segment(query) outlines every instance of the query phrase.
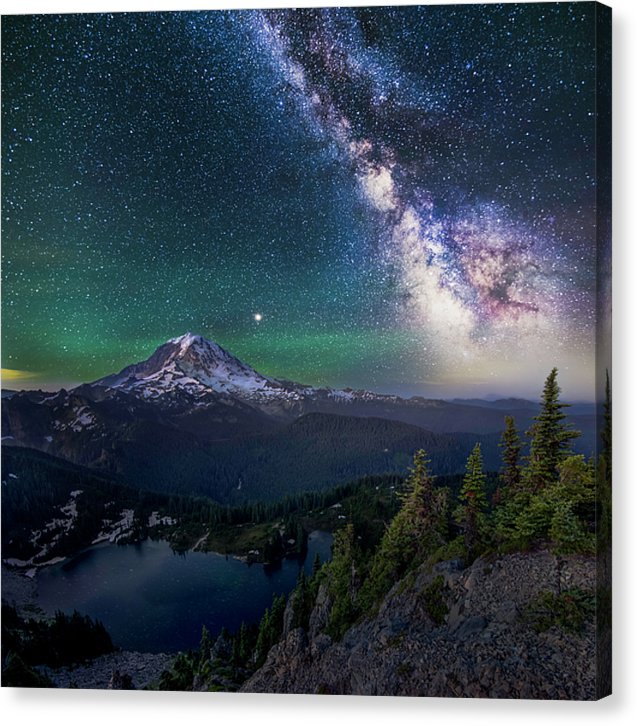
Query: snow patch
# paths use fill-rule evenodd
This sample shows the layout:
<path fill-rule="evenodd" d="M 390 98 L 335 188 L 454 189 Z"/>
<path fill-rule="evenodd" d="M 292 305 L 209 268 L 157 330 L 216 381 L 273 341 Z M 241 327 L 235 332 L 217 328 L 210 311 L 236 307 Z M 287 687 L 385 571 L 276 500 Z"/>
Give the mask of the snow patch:
<path fill-rule="evenodd" d="M 76 418 L 70 425 L 71 430 L 78 432 L 84 429 L 89 429 L 94 427 L 96 423 L 94 416 L 84 405 L 76 411 Z"/>
<path fill-rule="evenodd" d="M 150 528 L 155 527 L 159 525 L 164 525 L 171 526 L 177 524 L 177 520 L 169 516 L 160 517 L 157 511 L 151 513 L 148 518 L 147 526 Z"/>
<path fill-rule="evenodd" d="M 113 524 L 111 520 L 103 520 L 104 529 L 98 534 L 96 538 L 92 540 L 92 544 L 108 541 L 114 543 L 129 535 L 132 530 L 134 522 L 134 509 L 125 509 L 120 512 L 121 519 Z"/>
<path fill-rule="evenodd" d="M 84 490 L 75 490 L 69 493 L 69 500 L 63 505 L 59 507 L 59 513 L 64 516 L 54 518 L 39 529 L 31 531 L 29 541 L 34 548 L 38 548 L 38 552 L 28 560 L 19 560 L 12 558 L 3 561 L 9 564 L 20 567 L 38 567 L 53 564 L 65 558 L 56 557 L 45 561 L 41 560 L 59 543 L 63 536 L 69 533 L 75 524 L 78 517 L 77 498 Z M 17 477 L 11 474 L 9 476 Z"/>
<path fill-rule="evenodd" d="M 15 558 L 7 558 L 2 561 L 7 565 L 17 567 L 25 567 L 30 565 L 32 561 L 23 560 Z"/>
<path fill-rule="evenodd" d="M 355 397 L 352 391 L 338 390 L 332 389 L 328 389 L 328 397 L 338 400 L 347 401 L 351 401 L 355 399 Z"/>

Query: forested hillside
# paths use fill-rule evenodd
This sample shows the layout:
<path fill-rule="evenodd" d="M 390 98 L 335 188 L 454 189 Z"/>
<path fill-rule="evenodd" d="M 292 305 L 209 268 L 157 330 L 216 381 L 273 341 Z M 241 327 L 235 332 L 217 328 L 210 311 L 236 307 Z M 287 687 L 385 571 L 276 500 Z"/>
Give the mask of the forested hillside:
<path fill-rule="evenodd" d="M 497 489 L 489 491 L 479 442 L 468 456 L 461 488 L 450 489 L 432 475 L 425 451 L 418 451 L 400 497 L 402 505 L 378 538 L 362 539 L 350 520 L 336 533 L 331 563 L 316 567 L 311 578 L 302 577 L 287 603 L 277 598 L 258 626 L 244 625 L 236 634 L 224 633 L 213 643 L 205 632 L 198 652 L 183 655 L 163 680 L 163 687 L 223 690 L 242 686 L 246 691 L 444 695 L 469 695 L 566 698 L 593 698 L 608 691 L 608 683 L 597 680 L 591 652 L 595 642 L 607 643 L 610 626 L 610 592 L 605 578 L 596 579 L 596 553 L 608 552 L 610 531 L 610 398 L 607 403 L 602 450 L 596 462 L 572 453 L 571 445 L 578 433 L 567 425 L 555 370 L 547 377 L 540 410 L 529 432 L 529 455 L 522 458 L 522 437 L 510 417 L 501 438 L 501 469 Z M 449 669 L 442 681 L 435 679 L 434 654 L 439 651 L 456 657 L 435 667 Z M 433 648 L 429 661 L 414 660 L 414 653 L 400 645 L 408 640 L 417 649 Z M 509 660 L 510 682 L 498 677 L 497 665 Z M 545 667 L 546 657 L 562 664 L 558 671 Z M 547 629 L 554 629 L 552 640 L 538 639 Z M 355 670 L 350 666 L 354 651 L 358 653 Z"/>

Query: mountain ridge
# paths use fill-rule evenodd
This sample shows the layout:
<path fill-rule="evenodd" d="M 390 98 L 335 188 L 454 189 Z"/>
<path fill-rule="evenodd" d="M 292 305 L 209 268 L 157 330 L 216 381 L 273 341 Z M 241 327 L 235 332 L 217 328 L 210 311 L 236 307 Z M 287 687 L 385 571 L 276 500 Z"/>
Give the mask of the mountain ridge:
<path fill-rule="evenodd" d="M 519 430 L 524 431 L 533 422 L 534 409 L 523 408 L 485 407 L 419 397 L 405 398 L 362 390 L 319 388 L 264 376 L 214 342 L 189 332 L 160 345 L 148 358 L 98 380 L 54 393 L 24 391 L 2 399 L 3 444 L 31 447 L 82 465 L 123 475 L 141 487 L 183 493 L 207 494 L 217 499 L 237 501 L 237 477 L 245 481 L 239 495 L 261 498 L 284 495 L 286 485 L 294 492 L 305 484 L 312 488 L 334 485 L 360 473 L 404 473 L 415 448 L 425 446 L 444 474 L 462 473 L 472 444 L 482 440 L 486 461 L 497 468 L 497 441 L 504 427 L 504 415 L 514 415 Z M 583 454 L 594 451 L 595 418 L 580 418 L 576 425 L 586 433 L 576 442 Z M 260 471 L 259 460 L 267 464 L 267 478 Z M 363 472 L 365 460 L 373 469 Z M 253 483 L 244 475 L 252 471 Z"/>

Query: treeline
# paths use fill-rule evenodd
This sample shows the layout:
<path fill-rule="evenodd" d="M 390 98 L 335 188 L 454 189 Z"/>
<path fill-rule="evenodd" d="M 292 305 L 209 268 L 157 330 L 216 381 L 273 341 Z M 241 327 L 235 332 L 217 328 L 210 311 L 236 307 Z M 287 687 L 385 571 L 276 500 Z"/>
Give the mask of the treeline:
<path fill-rule="evenodd" d="M 135 511 L 135 519 L 130 537 L 134 540 L 146 537 L 148 517 L 154 510 L 168 515 L 169 499 L 167 495 L 135 489 L 118 480 L 86 468 L 35 450 L 17 447 L 2 447 L 3 482 L 2 487 L 2 540 L 3 556 L 27 560 L 36 555 L 43 545 L 47 546 L 46 558 L 69 555 L 90 544 L 103 528 L 104 519 L 117 521 L 123 508 Z M 72 500 L 75 505 L 76 513 L 71 527 L 54 528 L 44 532 L 42 539 L 36 544 L 32 539 L 32 532 L 46 529 L 47 524 L 56 520 L 63 520 L 69 516 L 60 510 Z M 194 511 L 208 504 L 208 500 L 185 502 L 178 500 L 173 503 L 176 508 Z"/>
<path fill-rule="evenodd" d="M 192 497 L 183 497 L 169 496 L 167 502 L 167 508 L 172 514 L 190 517 L 203 523 L 216 524 L 229 524 L 262 523 L 284 518 L 292 513 L 305 512 L 328 507 L 363 491 L 369 491 L 376 487 L 399 486 L 403 480 L 402 476 L 389 474 L 364 476 L 331 488 L 318 491 L 307 491 L 288 495 L 279 500 L 271 502 L 259 501 L 250 501 L 232 506 L 221 506 L 209 499 Z"/>
<path fill-rule="evenodd" d="M 70 501 L 72 492 L 83 492 L 75 497 L 77 513 L 73 527 L 62 533 L 49 550 L 50 557 L 71 553 L 88 544 L 100 530 L 103 518 L 108 515 L 105 509 L 107 502 L 117 502 L 120 508 L 139 505 L 140 494 L 120 483 L 87 469 L 33 450 L 14 447 L 2 447 L 3 484 L 2 489 L 2 544 L 4 556 L 28 559 L 37 554 L 38 548 L 31 540 L 32 532 L 43 529 L 47 523 L 65 517 L 59 509 Z"/>
<path fill-rule="evenodd" d="M 396 475 L 367 476 L 330 489 L 292 494 L 274 502 L 254 501 L 232 506 L 223 506 L 207 497 L 177 496 L 136 489 L 94 471 L 35 450 L 3 446 L 2 527 L 3 556 L 28 560 L 47 544 L 46 558 L 71 555 L 91 543 L 103 528 L 105 519 L 117 521 L 123 508 L 135 511 L 132 530 L 121 542 L 136 541 L 152 536 L 168 538 L 176 549 L 187 549 L 206 532 L 248 524 L 283 523 L 282 532 L 277 528 L 266 543 L 265 561 L 275 561 L 288 552 L 284 543 L 294 538 L 296 554 L 303 555 L 308 533 L 302 522 L 309 512 L 323 510 L 347 500 L 347 515 L 356 519 L 358 527 L 366 538 L 397 511 L 387 503 L 386 493 L 401 486 L 403 478 Z M 32 542 L 32 532 L 45 529 L 46 523 L 66 517 L 60 510 L 71 500 L 72 492 L 77 514 L 71 527 L 45 532 L 50 541 Z M 153 511 L 176 520 L 176 524 L 149 528 L 148 519 Z"/>
<path fill-rule="evenodd" d="M 2 604 L 2 647 L 3 651 L 2 682 L 3 686 L 40 687 L 52 687 L 50 681 L 38 672 L 35 666 L 46 665 L 54 668 L 76 664 L 115 650 L 111 639 L 101 622 L 81 615 L 76 610 L 70 616 L 58 611 L 52 620 L 23 619 L 12 606 Z"/>
<path fill-rule="evenodd" d="M 191 498 L 170 498 L 168 508 L 180 523 L 167 535 L 175 550 L 187 550 L 204 534 L 208 534 L 207 542 L 222 552 L 232 552 L 232 541 L 239 532 L 245 532 L 244 526 L 263 532 L 261 525 L 270 525 L 268 534 L 253 545 L 260 551 L 256 561 L 274 563 L 286 556 L 297 555 L 304 558 L 306 552 L 308 533 L 314 529 L 331 530 L 342 524 L 341 518 L 355 522 L 360 537 L 371 543 L 379 540 L 385 525 L 397 511 L 399 503 L 397 492 L 402 485 L 403 477 L 396 475 L 379 475 L 364 477 L 327 490 L 301 493 L 289 496 L 277 502 L 250 502 L 234 507 L 220 507 L 212 502 Z M 331 517 L 326 514 L 336 506 Z"/>
<path fill-rule="evenodd" d="M 528 432 L 529 454 L 521 457 L 523 442 L 512 418 L 507 418 L 501 440 L 502 464 L 497 487 L 490 492 L 484 470 L 480 444 L 476 444 L 467 461 L 461 488 L 456 495 L 432 476 L 425 451 L 418 451 L 401 495 L 402 505 L 375 548 L 365 547 L 351 523 L 335 534 L 332 561 L 321 568 L 316 577 L 326 584 L 333 604 L 326 632 L 337 639 L 358 619 L 372 612 L 392 586 L 420 565 L 456 558 L 468 564 L 480 555 L 546 546 L 558 553 L 592 553 L 607 546 L 610 538 L 611 438 L 610 391 L 608 386 L 601 452 L 596 461 L 572 454 L 571 443 L 578 434 L 565 423 L 564 404 L 560 402 L 557 370 L 553 368 L 545 383 L 540 411 Z M 436 595 L 431 592 L 431 603 L 435 611 Z"/>

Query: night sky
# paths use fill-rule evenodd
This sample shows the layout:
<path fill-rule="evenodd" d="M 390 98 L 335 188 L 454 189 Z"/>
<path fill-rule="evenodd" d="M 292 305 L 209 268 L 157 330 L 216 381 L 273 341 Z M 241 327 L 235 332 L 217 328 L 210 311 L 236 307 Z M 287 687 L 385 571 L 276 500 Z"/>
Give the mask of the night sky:
<path fill-rule="evenodd" d="M 595 4 L 551 4 L 398 7 L 394 8 L 29 16 L 4 16 L 2 26 L 3 317 L 2 360 L 5 387 L 54 387 L 97 378 L 148 356 L 158 344 L 189 330 L 210 337 L 264 373 L 303 382 L 432 396 L 537 395 L 550 368 L 556 364 L 567 398 L 593 398 L 595 311 Z"/>

